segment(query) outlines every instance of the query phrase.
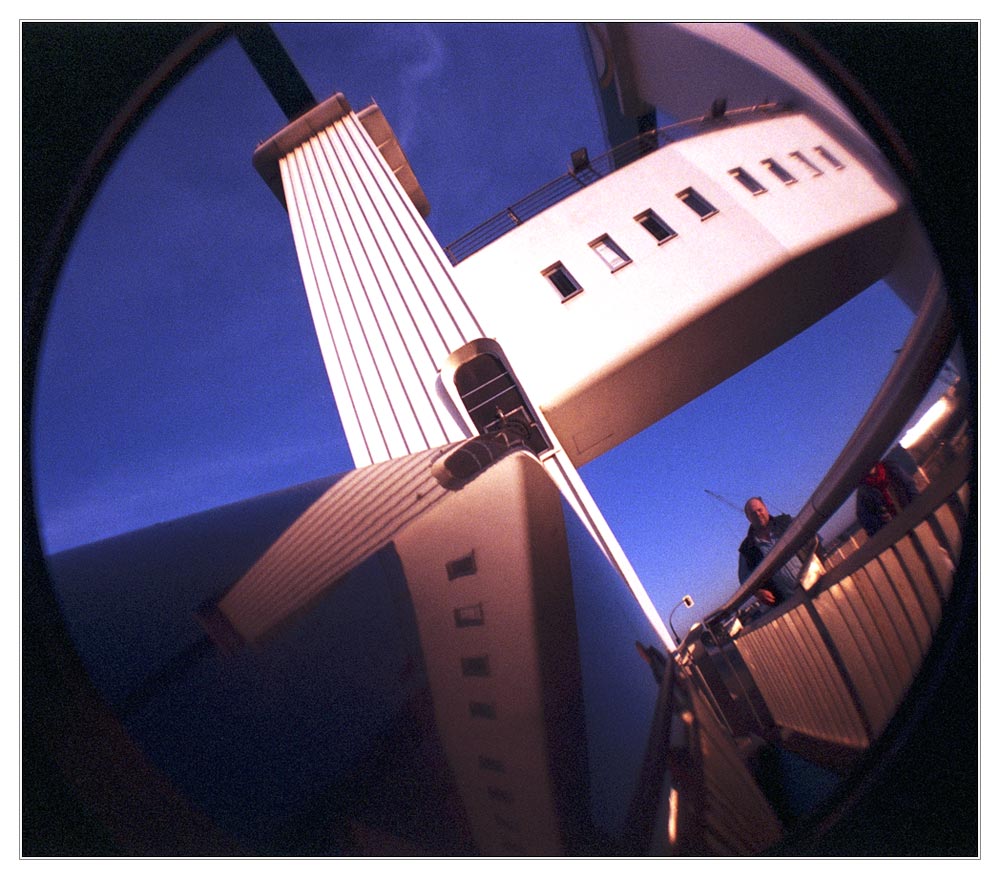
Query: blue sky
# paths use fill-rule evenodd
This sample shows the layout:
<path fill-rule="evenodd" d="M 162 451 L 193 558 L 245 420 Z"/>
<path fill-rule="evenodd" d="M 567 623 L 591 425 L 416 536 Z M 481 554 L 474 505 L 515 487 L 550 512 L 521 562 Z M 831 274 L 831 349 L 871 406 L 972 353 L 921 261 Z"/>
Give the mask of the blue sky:
<path fill-rule="evenodd" d="M 285 212 L 249 163 L 253 149 L 286 121 L 238 47 L 229 42 L 200 65 L 152 115 L 111 172 L 87 216 L 60 282 L 45 338 L 37 388 L 33 450 L 39 514 L 45 546 L 55 551 L 352 468 L 311 324 Z M 776 510 L 796 512 L 835 457 L 888 371 L 913 315 L 879 284 L 796 339 L 627 443 L 583 468 L 582 474 L 664 617 L 686 592 L 695 596 L 696 608 L 675 615 L 681 630 L 735 590 L 736 548 L 747 528 L 743 517 L 704 492 L 709 488 L 738 504 L 758 493 Z M 294 25 L 275 28 L 318 99 L 341 90 L 357 110 L 374 97 L 394 128 L 433 207 L 428 224 L 443 245 L 477 224 L 566 170 L 570 151 L 585 145 L 593 157 L 606 150 L 577 28 L 570 24 Z"/>

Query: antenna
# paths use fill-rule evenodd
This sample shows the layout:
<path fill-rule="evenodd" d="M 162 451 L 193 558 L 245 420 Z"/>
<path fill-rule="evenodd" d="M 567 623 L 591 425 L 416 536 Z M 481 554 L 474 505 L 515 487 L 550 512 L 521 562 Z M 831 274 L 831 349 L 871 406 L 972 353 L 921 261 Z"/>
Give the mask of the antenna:
<path fill-rule="evenodd" d="M 723 496 L 717 493 L 707 489 L 704 491 L 709 495 L 743 515 L 744 511 L 743 507 L 732 502 Z"/>

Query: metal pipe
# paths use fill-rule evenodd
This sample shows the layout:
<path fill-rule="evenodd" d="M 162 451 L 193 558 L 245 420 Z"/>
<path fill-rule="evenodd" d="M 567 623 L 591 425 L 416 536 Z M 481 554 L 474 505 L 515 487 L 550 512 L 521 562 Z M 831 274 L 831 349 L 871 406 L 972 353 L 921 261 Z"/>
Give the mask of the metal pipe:
<path fill-rule="evenodd" d="M 874 461 L 881 457 L 898 434 L 930 388 L 954 344 L 957 335 L 939 270 L 935 270 L 929 279 L 919 312 L 900 354 L 879 391 L 840 454 L 777 544 L 739 589 L 719 610 L 733 613 L 805 544 L 845 501 Z"/>

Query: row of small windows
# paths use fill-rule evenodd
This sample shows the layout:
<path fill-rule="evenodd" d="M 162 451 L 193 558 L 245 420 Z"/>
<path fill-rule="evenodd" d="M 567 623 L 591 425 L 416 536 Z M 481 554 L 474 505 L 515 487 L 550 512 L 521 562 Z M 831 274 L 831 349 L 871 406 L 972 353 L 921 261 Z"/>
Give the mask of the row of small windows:
<path fill-rule="evenodd" d="M 767 191 L 766 187 L 742 167 L 730 169 L 729 174 L 753 194 L 758 195 Z M 761 161 L 762 165 L 774 175 L 783 184 L 788 185 L 796 183 L 798 178 L 775 159 L 770 157 Z M 813 176 L 820 176 L 825 172 L 801 151 L 797 150 L 789 153 L 789 157 L 795 160 L 798 166 Z M 837 158 L 824 147 L 819 146 L 814 148 L 817 154 L 836 170 L 841 170 L 845 167 Z"/>
<path fill-rule="evenodd" d="M 631 257 L 608 235 L 603 235 L 588 244 L 613 272 L 632 262 Z M 541 272 L 565 300 L 583 291 L 582 287 L 560 261 Z M 633 218 L 660 244 L 677 237 L 677 233 L 654 211 L 650 209 Z M 720 211 L 691 186 L 676 195 L 683 202 L 704 221 Z M 729 174 L 753 194 L 757 195 L 767 192 L 767 188 L 743 167 L 730 169 Z M 774 158 L 766 158 L 760 163 L 785 185 L 796 183 L 798 179 Z M 797 150 L 788 154 L 815 176 L 823 175 L 823 171 L 802 152 Z M 842 170 L 845 166 L 823 146 L 816 146 L 814 151 L 835 169 Z"/>
<path fill-rule="evenodd" d="M 475 604 L 452 608 L 455 628 L 477 627 L 485 625 L 485 616 L 482 602 Z M 447 578 L 451 581 L 476 574 L 478 570 L 474 550 L 466 555 L 446 562 L 445 566 Z M 490 677 L 491 672 L 488 654 L 459 657 L 462 677 Z M 496 719 L 495 705 L 489 702 L 469 701 L 470 716 L 479 718 Z"/>
<path fill-rule="evenodd" d="M 631 257 L 608 235 L 604 235 L 588 244 L 591 248 L 613 272 L 631 263 Z M 553 285 L 565 300 L 582 291 L 582 287 L 560 261 L 541 272 Z M 649 209 L 633 218 L 660 244 L 676 238 L 678 233 L 673 229 L 653 210 Z M 703 196 L 690 186 L 676 196 L 704 220 L 718 213 L 717 209 Z"/>
<path fill-rule="evenodd" d="M 501 833 L 501 847 L 513 855 L 522 855 L 526 853 L 522 844 L 508 834 L 520 834 L 520 824 L 512 817 L 494 813 L 497 826 L 508 833 Z M 483 604 L 479 603 L 452 608 L 455 628 L 476 627 L 486 625 Z M 462 676 L 468 678 L 485 678 L 493 675 L 488 654 L 460 656 L 460 668 Z M 446 574 L 449 581 L 474 575 L 478 570 L 474 551 L 446 563 Z M 470 718 L 489 721 L 497 719 L 497 708 L 495 702 L 470 700 L 468 706 Z M 498 808 L 511 808 L 515 798 L 509 789 L 494 784 L 486 784 L 486 794 Z M 504 761 L 498 757 L 478 754 L 478 768 L 494 777 L 506 775 L 507 770 Z M 615 253 L 616 244 L 610 242 L 611 253 Z"/>
<path fill-rule="evenodd" d="M 612 273 L 633 262 L 627 253 L 608 235 L 603 235 L 588 244 L 610 269 Z M 567 299 L 582 291 L 582 287 L 560 261 L 541 272 L 553 285 L 563 298 Z M 678 235 L 656 212 L 650 209 L 633 218 L 661 245 Z M 679 198 L 704 219 L 719 212 L 707 200 L 691 187 L 678 194 Z"/>

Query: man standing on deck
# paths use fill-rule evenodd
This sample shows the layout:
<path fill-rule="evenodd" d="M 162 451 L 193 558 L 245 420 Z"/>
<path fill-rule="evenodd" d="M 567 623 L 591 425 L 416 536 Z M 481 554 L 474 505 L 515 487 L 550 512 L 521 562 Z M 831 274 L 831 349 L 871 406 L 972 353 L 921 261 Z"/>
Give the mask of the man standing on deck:
<path fill-rule="evenodd" d="M 745 503 L 744 512 L 750 524 L 747 535 L 739 547 L 739 562 L 738 575 L 740 583 L 744 582 L 773 548 L 792 522 L 792 518 L 786 514 L 771 516 L 761 497 L 752 497 Z M 772 606 L 791 598 L 798 589 L 798 559 L 794 556 L 755 593 L 764 604 Z"/>

